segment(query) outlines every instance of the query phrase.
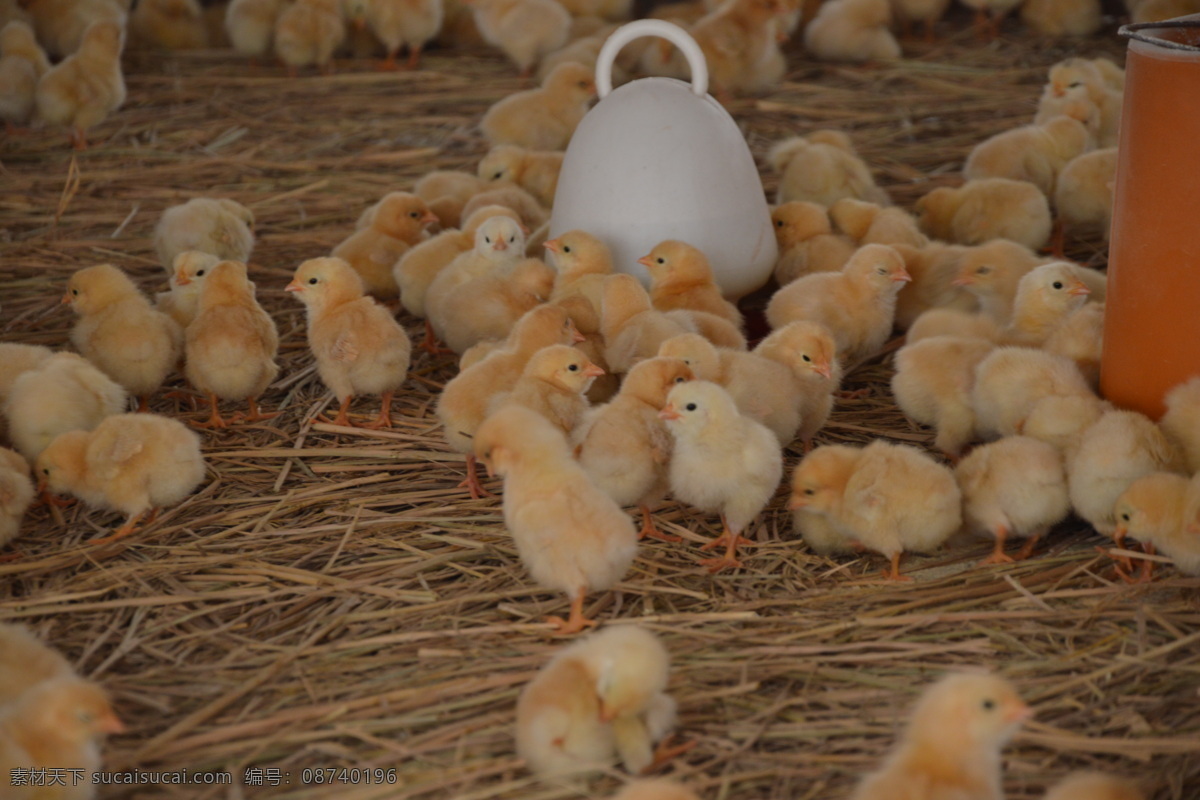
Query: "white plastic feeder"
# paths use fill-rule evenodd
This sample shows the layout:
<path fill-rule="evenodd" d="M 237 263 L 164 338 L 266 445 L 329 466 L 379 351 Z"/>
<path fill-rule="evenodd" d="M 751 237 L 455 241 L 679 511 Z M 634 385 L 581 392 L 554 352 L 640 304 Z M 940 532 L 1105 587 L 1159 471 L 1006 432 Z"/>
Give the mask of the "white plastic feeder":
<path fill-rule="evenodd" d="M 725 109 L 707 93 L 708 73 L 703 53 L 693 39 L 679 26 L 660 20 L 640 20 L 621 27 L 606 40 L 597 59 L 595 80 L 600 101 L 579 124 L 566 151 L 551 217 L 550 236 L 556 236 L 573 229 L 583 229 L 604 240 L 612 249 L 616 270 L 634 275 L 649 286 L 648 270 L 636 262 L 662 240 L 677 239 L 697 247 L 709 257 L 717 282 L 726 296 L 735 300 L 761 287 L 769 278 L 778 254 L 768 207 L 753 158 L 739 128 Z M 645 36 L 663 37 L 677 46 L 686 56 L 692 75 L 691 85 L 675 79 L 654 77 L 632 81 L 612 91 L 611 69 L 617 54 L 626 43 Z"/>

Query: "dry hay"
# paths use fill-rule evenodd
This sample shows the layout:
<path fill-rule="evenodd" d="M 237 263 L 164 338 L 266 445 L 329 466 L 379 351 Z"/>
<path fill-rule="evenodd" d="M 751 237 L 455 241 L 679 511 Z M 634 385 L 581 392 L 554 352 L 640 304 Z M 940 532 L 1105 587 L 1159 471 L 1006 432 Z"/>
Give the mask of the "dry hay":
<path fill-rule="evenodd" d="M 497 500 L 470 501 L 455 485 L 463 476 L 462 457 L 447 452 L 431 410 L 439 388 L 454 372 L 450 361 L 419 356 L 393 432 L 348 431 L 306 421 L 329 403 L 306 350 L 302 308 L 281 290 L 298 261 L 324 253 L 347 233 L 364 205 L 432 168 L 471 168 L 486 149 L 474 125 L 487 105 L 520 84 L 498 57 L 432 53 L 419 73 L 380 74 L 343 63 L 337 75 L 287 80 L 275 69 L 254 71 L 222 54 L 131 58 L 128 105 L 93 133 L 94 149 L 76 157 L 57 133 L 2 140 L 2 339 L 64 346 L 72 315 L 56 301 L 71 271 L 104 260 L 132 271 L 149 291 L 165 283 L 148 238 L 162 208 L 200 194 L 231 196 L 256 211 L 259 237 L 251 271 L 282 335 L 282 376 L 263 404 L 284 413 L 270 423 L 204 435 L 211 474 L 200 491 L 134 538 L 101 550 L 86 543 L 119 520 L 80 508 L 31 511 L 16 563 L 0 563 L 0 619 L 29 623 L 112 691 L 131 732 L 109 742 L 106 762 L 114 769 L 282 769 L 291 774 L 287 788 L 146 787 L 109 793 L 114 798 L 569 798 L 579 791 L 531 779 L 514 757 L 511 733 L 516 693 L 557 646 L 539 620 L 566 603 L 530 583 L 503 528 Z M 695 565 L 698 544 L 715 534 L 718 520 L 672 505 L 662 520 L 686 545 L 647 544 L 618 591 L 591 597 L 588 610 L 605 621 L 637 620 L 663 635 L 674 656 L 672 690 L 680 702 L 682 736 L 699 744 L 671 768 L 707 798 L 837 798 L 879 758 L 914 695 L 943 668 L 992 665 L 1014 678 L 1039 715 L 1007 753 L 1008 796 L 1028 798 L 1073 767 L 1096 766 L 1146 780 L 1159 800 L 1199 796 L 1200 582 L 1168 570 L 1150 587 L 1124 587 L 1081 524 L 1066 525 L 1037 559 L 1007 568 L 971 568 L 990 548 L 979 542 L 907 563 L 915 584 L 878 583 L 879 558 L 826 560 L 793 541 L 781 491 L 757 525 L 758 546 L 742 571 L 711 577 Z M 892 67 L 821 66 L 795 55 L 789 81 L 769 97 L 738 100 L 733 109 L 762 165 L 766 147 L 783 135 L 831 125 L 847 128 L 896 200 L 907 205 L 934 184 L 950 183 L 971 144 L 1031 116 L 1046 66 L 1071 50 L 1021 38 L 980 48 L 965 33 Z M 879 436 L 928 445 L 929 433 L 904 421 L 889 395 L 890 360 L 883 356 L 855 371 L 847 383 L 867 396 L 841 403 L 819 441 L 863 442 Z M 311 766 L 396 768 L 398 786 L 303 786 L 300 770 Z M 1074 256 L 1103 265 L 1100 241 L 1077 244 Z M 1120 43 L 1106 38 L 1082 49 L 1121 57 Z M 155 411 L 201 419 L 158 397 Z M 592 787 L 600 798 L 618 785 L 612 776 Z"/>

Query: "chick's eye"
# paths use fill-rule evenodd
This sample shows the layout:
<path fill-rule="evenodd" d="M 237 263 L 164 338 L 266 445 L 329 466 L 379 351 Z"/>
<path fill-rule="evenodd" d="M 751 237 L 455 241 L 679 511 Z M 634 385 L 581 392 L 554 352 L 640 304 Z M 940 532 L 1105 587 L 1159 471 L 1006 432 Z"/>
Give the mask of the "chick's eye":
<path fill-rule="evenodd" d="M 783 226 L 783 221 L 778 219 L 775 223 L 776 226 L 782 228 Z"/>
<path fill-rule="evenodd" d="M 515 235 L 509 237 L 509 242 L 511 243 L 515 243 Z"/>
<path fill-rule="evenodd" d="M 1052 285 L 1054 289 L 1059 290 L 1063 289 L 1063 283 L 1060 281 L 1055 281 Z"/>
<path fill-rule="evenodd" d="M 485 243 L 489 244 L 492 242 L 491 241 L 490 237 L 486 236 L 485 237 Z"/>
<path fill-rule="evenodd" d="M 503 171 L 497 171 L 493 176 L 493 180 L 497 180 L 503 177 Z"/>
<path fill-rule="evenodd" d="M 72 289 L 71 292 L 72 296 L 78 296 L 79 292 L 78 289 Z"/>
<path fill-rule="evenodd" d="M 1067 88 L 1077 88 L 1083 85 L 1081 81 L 1076 81 L 1069 84 Z"/>
<path fill-rule="evenodd" d="M 811 488 L 809 488 L 804 490 L 804 494 L 807 496 L 811 496 L 815 494 L 815 490 Z"/>
<path fill-rule="evenodd" d="M 811 363 L 811 358 L 807 355 L 802 355 L 803 362 L 804 361 L 808 363 Z"/>
<path fill-rule="evenodd" d="M 995 709 L 996 705 L 995 701 L 989 698 L 982 701 L 982 708 L 986 711 L 991 711 Z"/>
<path fill-rule="evenodd" d="M 680 384 L 686 381 L 686 379 L 682 376 L 680 376 L 675 379 L 675 384 Z"/>
<path fill-rule="evenodd" d="M 661 257 L 660 257 L 656 259 L 656 263 L 660 264 L 660 265 L 665 263 L 665 260 Z"/>
<path fill-rule="evenodd" d="M 986 266 L 982 266 L 976 270 L 976 274 L 983 275 L 990 274 L 991 268 Z"/>
<path fill-rule="evenodd" d="M 196 272 L 196 277 L 200 277 L 204 275 L 205 274 L 205 270 L 200 270 Z"/>
<path fill-rule="evenodd" d="M 697 410 L 697 405 L 694 403 L 689 403 L 685 406 L 685 410 L 689 411 L 693 411 Z"/>
<path fill-rule="evenodd" d="M 410 212 L 409 216 L 414 219 L 418 219 L 420 215 L 418 212 L 414 211 Z"/>
<path fill-rule="evenodd" d="M 563 247 L 563 252 L 565 253 L 569 253 L 571 252 L 571 248 L 569 246 L 565 245 Z"/>
<path fill-rule="evenodd" d="M 308 283 L 311 285 L 315 285 L 318 283 L 318 279 L 315 277 L 309 279 Z"/>
<path fill-rule="evenodd" d="M 50 471 L 51 470 L 47 467 L 42 469 L 43 476 L 44 475 L 49 477 Z"/>
<path fill-rule="evenodd" d="M 886 269 L 884 268 L 878 268 L 876 272 L 880 275 L 886 275 L 887 273 Z"/>
<path fill-rule="evenodd" d="M 1127 522 L 1130 521 L 1130 516 L 1128 513 L 1124 513 L 1120 516 L 1122 520 Z"/>
<path fill-rule="evenodd" d="M 567 367 L 569 371 L 575 372 L 579 370 L 579 366 L 576 364 L 571 364 Z"/>

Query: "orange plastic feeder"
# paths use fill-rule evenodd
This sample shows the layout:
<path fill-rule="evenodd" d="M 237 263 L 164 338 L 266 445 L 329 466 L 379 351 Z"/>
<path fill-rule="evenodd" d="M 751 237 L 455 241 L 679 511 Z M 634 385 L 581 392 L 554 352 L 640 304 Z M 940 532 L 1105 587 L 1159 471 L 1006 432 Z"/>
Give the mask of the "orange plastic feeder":
<path fill-rule="evenodd" d="M 1102 394 L 1115 404 L 1158 418 L 1164 412 L 1163 395 L 1176 385 L 1200 373 L 1200 14 L 1173 20 L 1124 26 L 1120 34 L 1129 38 L 1116 179 L 1100 386 Z"/>

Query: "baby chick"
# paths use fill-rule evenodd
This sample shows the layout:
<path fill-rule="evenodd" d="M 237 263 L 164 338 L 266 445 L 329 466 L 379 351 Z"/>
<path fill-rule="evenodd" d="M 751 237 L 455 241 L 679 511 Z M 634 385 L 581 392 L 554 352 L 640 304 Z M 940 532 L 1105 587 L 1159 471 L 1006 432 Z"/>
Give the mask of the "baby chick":
<path fill-rule="evenodd" d="M 1200 574 L 1200 536 L 1186 530 L 1188 501 L 1191 483 L 1187 477 L 1169 472 L 1151 472 L 1132 481 L 1117 497 L 1111 513 L 1115 524 L 1113 538 L 1116 545 L 1123 549 L 1125 537 L 1131 536 L 1141 542 L 1146 552 L 1153 555 L 1159 548 L 1176 562 L 1180 570 L 1188 574 Z M 1153 570 L 1153 562 L 1145 560 L 1141 580 L 1149 580 Z"/>
<path fill-rule="evenodd" d="M 1141 0 L 1131 9 L 1131 21 L 1135 23 L 1154 22 L 1170 19 L 1200 12 L 1200 0 Z"/>
<path fill-rule="evenodd" d="M 723 298 L 713 276 L 712 268 L 703 252 L 684 242 L 669 240 L 657 244 L 649 254 L 637 260 L 649 271 L 651 281 L 650 298 L 654 307 L 661 311 L 680 309 L 706 312 L 720 317 L 740 328 L 743 322 L 741 314 L 735 306 Z"/>
<path fill-rule="evenodd" d="M 231 199 L 199 197 L 164 210 L 154 234 L 155 249 L 161 263 L 170 274 L 175 274 L 175 259 L 184 251 L 198 251 L 216 256 L 218 260 L 228 260 L 247 263 L 256 241 L 252 230 L 255 219 L 251 210 Z"/>
<path fill-rule="evenodd" d="M 462 209 L 474 196 L 487 188 L 486 183 L 470 172 L 439 170 L 428 173 L 416 182 L 413 188 L 413 193 L 425 200 L 429 207 L 438 217 L 443 228 L 459 227 L 463 220 Z M 357 227 L 364 227 L 370 221 L 360 218 Z"/>
<path fill-rule="evenodd" d="M 297 0 L 293 4 L 283 9 L 277 18 L 274 33 L 274 50 L 277 57 L 288 69 L 291 76 L 296 76 L 300 67 L 314 65 L 325 71 L 330 71 L 334 52 L 345 41 L 346 31 L 339 0 Z"/>
<path fill-rule="evenodd" d="M 628 771 L 638 775 L 655 761 L 653 746 L 674 725 L 676 702 L 665 692 L 669 674 L 669 654 L 655 635 L 632 624 L 607 627 L 560 651 L 524 688 L 518 700 L 516 716 L 516 750 L 535 773 L 544 776 L 557 776 L 602 770 L 611 764 L 614 755 L 619 756 Z"/>
<path fill-rule="evenodd" d="M 30 26 L 23 21 L 15 20 L 5 25 L 0 32 L 0 118 L 10 132 L 28 123 L 33 115 L 36 89 L 40 77 L 50 68 L 50 64 L 38 43 Z"/>
<path fill-rule="evenodd" d="M 1184 454 L 1188 469 L 1193 474 L 1200 473 L 1200 376 L 1182 383 L 1170 390 L 1164 398 L 1167 409 L 1159 423 L 1163 431 Z"/>
<path fill-rule="evenodd" d="M 874 243 L 892 245 L 902 244 L 921 249 L 929 244 L 928 238 L 920 232 L 916 219 L 902 208 L 880 205 L 876 203 L 851 197 L 844 197 L 831 205 L 828 212 L 831 220 L 839 230 L 851 237 L 860 245 Z"/>
<path fill-rule="evenodd" d="M 115 22 L 97 22 L 87 29 L 78 50 L 44 73 L 38 82 L 35 98 L 38 118 L 49 124 L 70 127 L 74 149 L 85 149 L 87 145 L 86 131 L 100 123 L 124 103 L 126 92 L 120 61 L 124 34 L 121 25 Z"/>
<path fill-rule="evenodd" d="M 1123 70 L 1105 58 L 1089 59 L 1078 57 L 1071 57 L 1057 63 L 1050 68 L 1034 122 L 1039 125 L 1060 114 L 1068 113 L 1084 122 L 1093 133 L 1096 146 L 1102 148 L 1115 147 L 1122 109 L 1124 78 Z"/>
<path fill-rule="evenodd" d="M 23 515 L 32 503 L 34 498 L 34 485 L 30 479 L 28 462 L 17 453 L 6 448 L 0 447 L 0 548 L 17 537 Z M 0 663 L 0 674 L 2 674 L 2 663 Z"/>
<path fill-rule="evenodd" d="M 987 178 L 969 181 L 959 188 L 941 187 L 933 190 L 919 199 L 915 205 L 921 229 L 932 238 L 967 245 L 979 245 L 994 239 L 1007 239 L 1031 249 L 1041 248 L 1049 241 L 1052 224 L 1050 209 L 1045 194 L 1032 183 L 1004 178 Z"/>
<path fill-rule="evenodd" d="M 1097 772 L 1077 772 L 1069 775 L 1047 791 L 1044 800 L 1145 800 L 1145 796 L 1141 790 L 1131 782 L 1121 778 Z"/>
<path fill-rule="evenodd" d="M 1053 197 L 1058 174 L 1071 160 L 1091 149 L 1094 142 L 1084 123 L 1064 113 L 1043 123 L 1019 127 L 995 135 L 977 145 L 970 153 L 963 168 L 963 175 L 969 181 L 990 178 L 1004 178 L 1032 183 L 1048 197 Z"/>
<path fill-rule="evenodd" d="M 567 63 L 559 66 L 544 80 L 540 88 L 515 93 L 499 101 L 488 109 L 479 125 L 491 145 L 510 144 L 533 150 L 564 150 L 578 125 L 586 113 L 591 99 L 596 92 L 591 71 L 579 64 Z M 510 0 L 484 0 L 489 3 L 502 3 Z M 524 3 L 531 0 L 515 0 Z"/>
<path fill-rule="evenodd" d="M 1049 336 L 1043 345 L 1044 351 L 1068 357 L 1073 360 L 1094 390 L 1098 390 L 1101 359 L 1102 358 L 1105 306 L 1097 303 L 1086 303 L 1083 307 L 1073 312 Z"/>
<path fill-rule="evenodd" d="M 840 384 L 843 371 L 837 357 L 833 335 L 823 324 L 809 321 L 797 321 L 785 325 L 764 338 L 754 350 L 754 354 L 777 362 L 787 367 L 793 375 L 790 388 L 799 402 L 800 424 L 794 435 L 802 441 L 805 453 L 810 450 L 813 436 L 824 426 L 832 409 L 834 393 Z"/>
<path fill-rule="evenodd" d="M 995 538 L 995 550 L 980 564 L 1008 563 L 1026 558 L 1032 553 L 1039 539 L 1054 525 L 1066 518 L 1071 509 L 1062 457 L 1053 446 L 1029 437 L 1012 436 L 976 448 L 955 467 L 955 475 L 962 493 L 964 522 L 969 530 Z M 1026 543 L 1014 558 L 1004 553 L 1004 544 L 1010 538 L 1026 538 Z"/>
<path fill-rule="evenodd" d="M 815 272 L 839 271 L 858 248 L 849 237 L 834 233 L 827 211 L 820 204 L 804 201 L 791 201 L 778 206 L 771 212 L 779 255 L 772 275 L 779 285 L 783 287 L 797 278 Z"/>
<path fill-rule="evenodd" d="M 75 672 L 69 662 L 56 650 L 44 643 L 24 626 L 0 623 L 0 708 L 8 707 L 33 687 L 46 680 L 74 676 Z M 22 465 L 27 470 L 29 465 Z"/>
<path fill-rule="evenodd" d="M 961 0 L 964 6 L 975 9 L 975 27 L 977 32 L 981 37 L 994 40 L 999 36 L 1000 27 L 1005 17 L 1021 4 L 1022 0 Z"/>
<path fill-rule="evenodd" d="M 511 405 L 490 416 L 477 430 L 474 440 L 474 455 L 489 471 L 504 478 L 503 507 L 505 521 L 527 569 L 539 585 L 564 592 L 572 599 L 569 619 L 547 618 L 557 626 L 557 635 L 570 635 L 597 624 L 583 615 L 583 602 L 589 589 L 608 590 L 626 573 L 637 551 L 637 535 L 632 521 L 609 496 L 596 488 L 571 453 L 564 434 L 534 410 Z"/>
<path fill-rule="evenodd" d="M 271 50 L 276 22 L 283 10 L 290 5 L 291 0 L 231 0 L 226 10 L 224 28 L 235 51 L 240 54 L 253 60 L 266 57 Z"/>
<path fill-rule="evenodd" d="M 1014 301 L 1013 314 L 1005 333 L 1006 343 L 1039 348 L 1067 319 L 1070 315 L 1082 307 L 1091 291 L 1079 276 L 1079 268 L 1067 262 L 1053 262 L 1036 267 L 1020 279 Z"/>
<path fill-rule="evenodd" d="M 567 43 L 571 20 L 570 15 L 563 6 L 551 0 L 467 0 L 474 10 L 476 26 L 485 41 L 503 51 L 519 70 L 522 78 L 529 78 L 534 66 L 542 57 L 559 49 Z M 531 149 L 565 149 L 561 147 L 531 145 Z M 485 133 L 495 144 L 501 141 L 492 137 L 485 127 Z"/>
<path fill-rule="evenodd" d="M 1025 0 L 1020 9 L 1020 15 L 1022 22 L 1034 31 L 1045 36 L 1060 37 L 1085 37 L 1094 34 L 1103 25 L 1101 0 Z"/>
<path fill-rule="evenodd" d="M 961 496 L 952 472 L 916 448 L 877 440 L 863 449 L 838 446 L 818 447 L 806 456 L 794 470 L 789 508 L 822 514 L 848 538 L 891 559 L 891 570 L 883 575 L 889 580 L 910 580 L 898 571 L 903 551 L 931 552 L 961 527 Z"/>
<path fill-rule="evenodd" d="M 1113 406 L 1093 395 L 1067 395 L 1046 397 L 1037 401 L 1017 427 L 1019 433 L 1052 445 L 1062 454 L 1065 465 L 1069 465 L 1077 452 L 1084 432 Z"/>
<path fill-rule="evenodd" d="M 396 69 L 396 55 L 402 47 L 407 47 L 409 56 L 406 65 L 407 69 L 417 69 L 423 47 L 438 34 L 442 26 L 444 11 L 442 0 L 367 0 L 365 20 L 368 27 L 384 45 L 387 56 L 380 69 Z"/>
<path fill-rule="evenodd" d="M 582 419 L 589 406 L 585 394 L 594 379 L 604 374 L 603 370 L 591 363 L 585 355 L 576 348 L 565 345 L 555 345 L 541 349 L 530 359 L 511 392 L 496 397 L 492 404 L 493 412 L 511 405 L 519 405 L 537 412 L 569 436 Z"/>
<path fill-rule="evenodd" d="M 1058 215 L 1058 224 L 1054 246 L 1055 253 L 1061 256 L 1066 230 L 1089 229 L 1099 229 L 1107 241 L 1109 233 L 1114 199 L 1114 187 L 1117 165 L 1117 151 L 1115 147 L 1092 151 L 1078 156 L 1064 166 L 1059 175 L 1054 194 L 1054 205 Z"/>
<path fill-rule="evenodd" d="M 149 48 L 169 51 L 193 49 L 201 49 L 208 46 L 208 32 L 205 24 L 203 8 L 197 0 L 141 0 L 133 10 L 129 20 L 129 31 L 136 45 Z"/>
<path fill-rule="evenodd" d="M 902 289 L 897 298 L 895 321 L 897 327 L 907 331 L 917 319 L 931 309 L 947 309 L 969 312 L 975 311 L 979 304 L 966 290 L 955 283 L 962 258 L 967 251 L 965 247 L 934 242 L 930 242 L 920 248 L 905 244 L 892 245 L 904 262 L 906 270 L 912 278 L 910 284 Z"/>
<path fill-rule="evenodd" d="M 131 280 L 115 266 L 103 264 L 76 271 L 69 280 L 63 302 L 72 306 L 79 319 L 71 333 L 71 342 L 85 358 L 139 399 L 139 411 L 148 409 L 148 396 L 158 389 L 179 360 L 183 333 L 172 319 L 154 308 Z"/>
<path fill-rule="evenodd" d="M 170 290 L 155 294 L 155 308 L 168 315 L 182 329 L 186 329 L 198 312 L 201 280 L 221 259 L 215 256 L 195 250 L 187 250 L 178 254 L 173 261 L 174 268 L 169 280 Z"/>
<path fill-rule="evenodd" d="M 897 352 L 895 359 L 896 370 L 891 382 L 891 389 L 899 407 L 907 417 L 921 424 L 932 426 L 936 431 L 935 446 L 952 460 L 956 460 L 974 436 L 975 420 L 971 391 L 974 384 L 976 367 L 993 351 L 994 345 L 989 341 L 977 338 L 950 336 L 936 336 L 908 344 Z"/>
<path fill-rule="evenodd" d="M 901 51 L 899 45 L 889 29 L 892 19 L 892 11 L 888 0 L 831 0 L 820 6 L 816 16 L 804 30 L 805 49 L 817 60 L 859 62 L 900 59 Z"/>
<path fill-rule="evenodd" d="M 775 203 L 782 204 L 792 201 L 809 201 L 828 207 L 844 196 L 887 205 L 891 200 L 875 183 L 868 167 L 857 154 L 848 136 L 838 130 L 818 130 L 805 137 L 793 137 L 782 141 L 773 146 L 768 157 L 773 169 L 781 175 Z M 822 9 L 835 5 L 829 2 Z"/>
<path fill-rule="evenodd" d="M 924 38 L 926 43 L 934 42 L 935 27 L 937 22 L 945 13 L 949 4 L 949 0 L 891 0 L 893 14 L 900 20 L 903 34 L 907 37 L 911 36 L 914 23 L 921 22 L 924 28 Z"/>
<path fill-rule="evenodd" d="M 500 144 L 492 148 L 479 163 L 478 172 L 480 178 L 488 182 L 511 181 L 529 192 L 545 207 L 552 207 L 564 153 L 553 151 L 540 151 L 507 144 Z"/>
<path fill-rule="evenodd" d="M 692 26 L 689 31 L 705 55 L 711 82 L 718 97 L 728 93 L 764 92 L 778 85 L 786 70 L 786 62 L 779 48 L 777 25 L 785 8 L 781 0 L 731 0 L 720 4 Z"/>
<path fill-rule="evenodd" d="M 399 296 L 399 290 L 393 271 L 399 259 L 412 247 L 427 237 L 426 227 L 438 220 L 419 196 L 403 192 L 393 192 L 378 201 L 367 225 L 357 230 L 333 249 L 331 256 L 348 262 L 359 275 L 368 294 L 380 300 L 392 300 Z"/>
<path fill-rule="evenodd" d="M 56 494 L 71 493 L 89 505 L 118 511 L 126 515 L 125 523 L 107 538 L 92 540 L 91 544 L 108 543 L 131 535 L 148 512 L 153 520 L 158 508 L 176 504 L 190 494 L 204 480 L 205 468 L 198 437 L 178 421 L 152 414 L 121 414 L 105 418 L 93 431 L 70 431 L 59 436 L 40 454 L 35 463 L 35 474 L 42 488 Z"/>
<path fill-rule="evenodd" d="M 987 355 L 976 368 L 971 400 L 976 419 L 976 434 L 987 440 L 1021 433 L 1020 427 L 1036 404 L 1047 397 L 1059 396 L 1095 397 L 1088 383 L 1073 361 L 1065 357 L 1023 347 L 998 347 Z"/>
<path fill-rule="evenodd" d="M 60 434 L 73 430 L 93 430 L 104 418 L 125 412 L 128 403 L 126 391 L 85 359 L 73 353 L 62 352 L 52 356 L 37 367 L 23 373 L 15 380 L 2 409 L 10 425 L 10 437 L 16 449 L 32 462 Z"/>
<path fill-rule="evenodd" d="M 673 387 L 659 416 L 665 420 L 674 440 L 674 449 L 669 468 L 670 492 L 680 500 L 706 512 L 719 512 L 722 522 L 722 535 L 701 548 L 707 550 L 726 545 L 724 556 L 700 561 L 713 572 L 742 566 L 737 557 L 737 544 L 750 542 L 740 535 L 771 499 L 782 477 L 782 457 L 780 445 L 769 429 L 739 412 L 732 398 L 719 385 L 706 381 L 692 381 Z"/>
<path fill-rule="evenodd" d="M 243 421 L 252 422 L 273 418 L 278 414 L 261 414 L 256 400 L 279 373 L 275 360 L 278 349 L 278 335 L 274 322 L 256 301 L 254 284 L 248 280 L 245 264 L 225 260 L 214 266 L 202 280 L 197 315 L 185 332 L 186 377 L 191 384 L 207 395 L 211 406 L 211 416 L 207 422 L 197 423 L 196 427 L 223 428 L 229 425 L 219 414 L 218 399 L 248 401 L 249 413 Z M 177 278 L 177 284 L 189 281 L 185 273 Z"/>
<path fill-rule="evenodd" d="M 873 244 L 862 246 L 839 273 L 819 273 L 802 277 L 773 294 L 766 311 L 766 318 L 774 330 L 790 322 L 803 319 L 820 322 L 831 330 L 837 343 L 839 359 L 853 363 L 876 353 L 882 346 L 892 330 L 897 296 L 904 283 L 912 280 L 895 248 Z"/>
<path fill-rule="evenodd" d="M 883 800 L 887 798 L 919 796 L 928 800 L 949 800 L 955 798 L 978 800 L 999 800 L 1003 798 L 1000 751 L 1033 712 L 1020 698 L 1014 687 L 1005 679 L 989 674 L 958 673 L 947 675 L 925 691 L 914 709 L 906 730 L 879 770 L 863 778 L 849 800 Z"/>
<path fill-rule="evenodd" d="M 38 366 L 52 356 L 53 352 L 49 348 L 38 345 L 29 345 L 13 343 L 0 342 L 0 405 L 5 401 L 15 380 L 23 373 Z"/>
<path fill-rule="evenodd" d="M 60 59 L 68 57 L 79 49 L 89 26 L 101 22 L 111 22 L 123 30 L 128 15 L 129 3 L 122 0 L 21 0 L 20 4 L 28 9 L 38 38 L 50 56 Z"/>
<path fill-rule="evenodd" d="M 463 206 L 462 213 L 463 217 L 469 217 L 479 208 L 491 205 L 498 205 L 506 207 L 512 211 L 523 227 L 531 231 L 539 229 L 549 221 L 549 214 L 538 202 L 534 196 L 521 187 L 509 182 L 488 184 L 484 189 L 475 195 Z"/>
<path fill-rule="evenodd" d="M 603 284 L 601 310 L 601 333 L 606 345 L 605 358 L 614 373 L 627 373 L 639 360 L 655 356 L 664 341 L 682 333 L 696 332 L 694 324 L 679 316 L 664 313 L 653 308 L 649 296 L 637 279 L 630 275 L 619 274 L 606 277 Z"/>
<path fill-rule="evenodd" d="M 995 239 L 984 244 L 967 248 L 960 257 L 958 273 L 952 282 L 955 286 L 961 287 L 976 298 L 982 313 L 1001 325 L 1007 324 L 1011 318 L 1013 305 L 1020 280 L 1029 272 L 1046 261 L 1024 245 L 1005 239 Z"/>

